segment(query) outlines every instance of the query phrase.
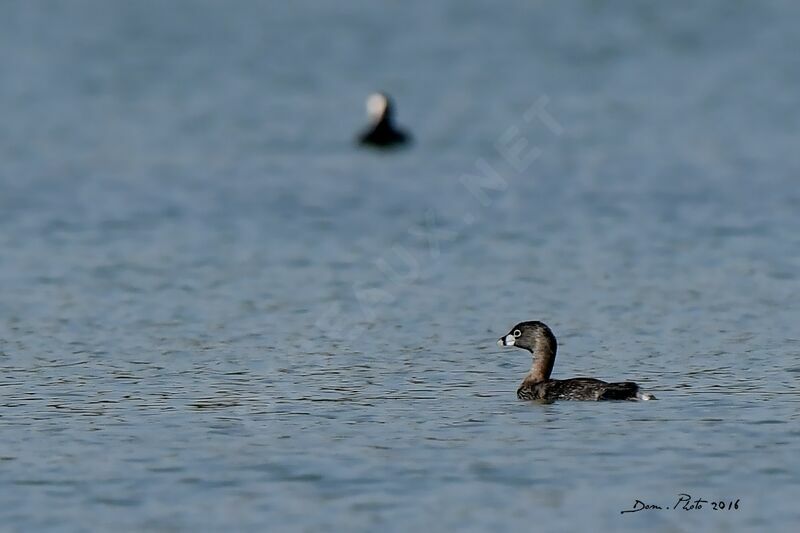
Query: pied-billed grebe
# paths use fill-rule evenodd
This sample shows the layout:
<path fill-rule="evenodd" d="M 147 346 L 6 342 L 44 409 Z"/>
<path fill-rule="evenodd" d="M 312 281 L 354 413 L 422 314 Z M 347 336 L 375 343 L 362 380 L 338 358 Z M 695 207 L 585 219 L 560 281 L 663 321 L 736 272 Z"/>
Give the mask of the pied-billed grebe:
<path fill-rule="evenodd" d="M 396 128 L 393 120 L 394 116 L 394 106 L 389 96 L 384 93 L 374 93 L 367 98 L 366 105 L 367 113 L 371 121 L 369 128 L 359 136 L 358 141 L 361 145 L 386 148 L 404 145 L 410 141 L 410 136 L 401 130 Z"/>
<path fill-rule="evenodd" d="M 557 351 L 557 341 L 549 327 L 540 321 L 529 321 L 520 323 L 513 327 L 510 332 L 498 340 L 499 346 L 514 346 L 530 351 L 533 357 L 533 363 L 530 371 L 523 380 L 517 391 L 518 398 L 525 400 L 542 400 L 546 401 L 563 400 L 649 400 L 656 399 L 653 395 L 641 392 L 638 385 L 633 382 L 622 382 L 610 383 L 592 378 L 576 378 L 561 380 L 550 379 Z"/>

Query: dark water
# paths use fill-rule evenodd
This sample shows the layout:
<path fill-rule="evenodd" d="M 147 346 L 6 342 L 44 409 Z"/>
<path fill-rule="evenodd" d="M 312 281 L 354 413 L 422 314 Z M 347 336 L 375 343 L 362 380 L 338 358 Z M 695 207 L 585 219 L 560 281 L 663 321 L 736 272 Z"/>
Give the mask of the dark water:
<path fill-rule="evenodd" d="M 800 519 L 800 401 L 800 315 L 799 62 L 795 2 L 510 2 L 319 2 L 109 1 L 42 2 L 18 0 L 0 4 L 0 530 L 158 530 L 516 530 L 793 531 Z M 545 320 L 560 338 L 556 374 L 637 380 L 659 397 L 659 402 L 537 405 L 516 401 L 514 392 L 530 361 L 522 351 L 499 351 L 495 339 L 526 318 Z M 355 150 L 350 141 L 363 124 L 363 98 L 375 88 L 390 91 L 399 103 L 399 121 L 415 133 L 414 149 L 389 155 Z M 621 515 L 636 500 L 671 508 L 680 493 L 715 501 L 741 500 L 737 510 L 658 510 Z"/>

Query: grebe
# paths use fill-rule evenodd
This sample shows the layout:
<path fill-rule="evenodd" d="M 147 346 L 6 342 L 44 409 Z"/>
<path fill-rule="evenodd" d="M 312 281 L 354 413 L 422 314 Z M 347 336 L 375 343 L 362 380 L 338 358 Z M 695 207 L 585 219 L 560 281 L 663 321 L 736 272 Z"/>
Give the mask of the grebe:
<path fill-rule="evenodd" d="M 396 128 L 393 120 L 394 114 L 394 106 L 389 96 L 384 93 L 375 93 L 370 95 L 366 102 L 367 113 L 371 121 L 370 127 L 358 137 L 358 141 L 361 145 L 386 148 L 404 145 L 410 141 L 410 136 L 402 130 Z"/>
<path fill-rule="evenodd" d="M 592 401 L 609 400 L 655 400 L 653 395 L 641 392 L 638 385 L 633 382 L 622 382 L 610 383 L 592 378 L 576 378 L 561 380 L 550 379 L 555 360 L 557 348 L 556 338 L 548 326 L 538 321 L 519 322 L 510 332 L 497 341 L 499 346 L 514 346 L 530 351 L 533 357 L 533 363 L 530 371 L 523 380 L 517 391 L 518 399 L 551 401 L 558 400 L 588 400 Z"/>

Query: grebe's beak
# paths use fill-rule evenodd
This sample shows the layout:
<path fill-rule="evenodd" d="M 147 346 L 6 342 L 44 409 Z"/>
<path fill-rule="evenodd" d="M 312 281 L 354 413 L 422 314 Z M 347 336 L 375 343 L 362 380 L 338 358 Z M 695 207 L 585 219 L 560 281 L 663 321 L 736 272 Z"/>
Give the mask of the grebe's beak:
<path fill-rule="evenodd" d="M 505 336 L 500 338 L 497 342 L 498 346 L 514 346 L 515 342 L 515 338 L 513 334 L 509 334 Z"/>

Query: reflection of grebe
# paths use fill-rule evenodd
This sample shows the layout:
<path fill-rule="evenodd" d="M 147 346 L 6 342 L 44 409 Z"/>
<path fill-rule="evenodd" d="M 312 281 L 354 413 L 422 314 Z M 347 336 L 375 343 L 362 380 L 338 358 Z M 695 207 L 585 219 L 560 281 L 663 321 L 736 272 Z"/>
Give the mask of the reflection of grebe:
<path fill-rule="evenodd" d="M 633 382 L 608 383 L 594 378 L 575 378 L 563 380 L 550 379 L 556 356 L 557 340 L 546 324 L 536 321 L 518 323 L 509 333 L 498 340 L 498 346 L 515 346 L 530 351 L 533 356 L 532 367 L 517 390 L 517 397 L 524 400 L 542 400 L 546 401 L 563 400 L 649 400 L 656 399 L 653 395 L 641 392 L 638 385 Z"/>
<path fill-rule="evenodd" d="M 366 102 L 367 113 L 371 121 L 371 125 L 365 132 L 360 135 L 358 140 L 360 144 L 370 146 L 386 148 L 405 144 L 410 141 L 410 136 L 401 130 L 396 128 L 393 121 L 394 110 L 392 102 L 388 95 L 381 93 L 375 93 L 370 95 Z"/>

